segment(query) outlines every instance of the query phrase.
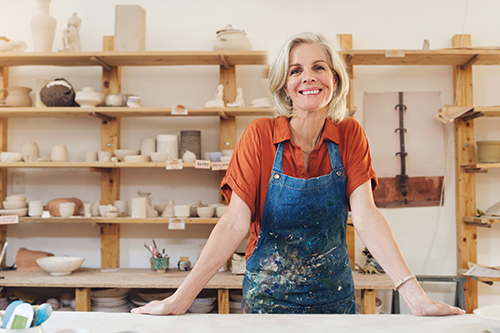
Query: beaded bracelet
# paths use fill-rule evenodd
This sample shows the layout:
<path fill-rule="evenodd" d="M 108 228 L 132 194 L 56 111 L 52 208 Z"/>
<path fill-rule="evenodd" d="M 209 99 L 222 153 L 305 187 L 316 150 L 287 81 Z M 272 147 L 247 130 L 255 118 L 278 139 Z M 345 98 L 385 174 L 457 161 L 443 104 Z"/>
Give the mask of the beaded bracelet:
<path fill-rule="evenodd" d="M 397 291 L 399 287 L 407 281 L 413 278 L 416 278 L 414 274 L 411 274 L 407 276 L 398 281 L 394 286 L 394 290 Z"/>

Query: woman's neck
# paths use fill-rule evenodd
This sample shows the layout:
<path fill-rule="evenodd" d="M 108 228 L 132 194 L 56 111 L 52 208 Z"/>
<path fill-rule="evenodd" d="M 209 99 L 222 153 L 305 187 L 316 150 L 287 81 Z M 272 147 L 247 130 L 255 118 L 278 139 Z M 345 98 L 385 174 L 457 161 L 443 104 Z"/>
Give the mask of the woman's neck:
<path fill-rule="evenodd" d="M 294 112 L 290 120 L 290 128 L 293 142 L 302 149 L 304 153 L 308 154 L 319 144 L 325 120 L 325 112 L 321 111 L 316 111 L 312 112 Z"/>

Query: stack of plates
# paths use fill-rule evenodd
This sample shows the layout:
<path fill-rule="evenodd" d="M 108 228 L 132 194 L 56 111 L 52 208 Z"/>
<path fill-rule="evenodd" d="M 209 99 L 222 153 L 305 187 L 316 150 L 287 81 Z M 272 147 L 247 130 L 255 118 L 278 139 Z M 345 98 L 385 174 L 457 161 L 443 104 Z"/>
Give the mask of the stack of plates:
<path fill-rule="evenodd" d="M 230 300 L 230 313 L 242 313 L 241 307 L 242 301 L 242 295 L 241 291 L 239 292 L 238 292 L 234 291 L 236 292 L 232 292 L 229 294 Z"/>
<path fill-rule="evenodd" d="M 130 289 L 122 288 L 118 288 L 116 289 L 106 289 L 91 291 L 91 310 L 97 312 L 130 312 L 131 307 L 129 299 L 129 293 Z"/>
<path fill-rule="evenodd" d="M 130 298 L 132 303 L 132 307 L 136 307 L 145 305 L 150 302 L 156 300 L 162 300 L 172 295 L 175 291 L 153 290 L 139 290 L 139 291 L 131 293 Z"/>
<path fill-rule="evenodd" d="M 188 310 L 188 312 L 195 313 L 208 313 L 212 311 L 215 305 L 216 297 L 207 297 L 205 298 L 196 298 Z"/>

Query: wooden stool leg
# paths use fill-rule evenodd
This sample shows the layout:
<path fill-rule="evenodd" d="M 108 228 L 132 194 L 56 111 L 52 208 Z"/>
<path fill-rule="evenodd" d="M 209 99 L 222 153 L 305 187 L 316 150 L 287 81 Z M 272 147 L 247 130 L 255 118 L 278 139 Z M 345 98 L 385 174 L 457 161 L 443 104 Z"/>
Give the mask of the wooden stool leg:
<path fill-rule="evenodd" d="M 227 289 L 218 289 L 218 306 L 219 314 L 228 314 L 230 313 L 229 304 L 229 290 Z"/>

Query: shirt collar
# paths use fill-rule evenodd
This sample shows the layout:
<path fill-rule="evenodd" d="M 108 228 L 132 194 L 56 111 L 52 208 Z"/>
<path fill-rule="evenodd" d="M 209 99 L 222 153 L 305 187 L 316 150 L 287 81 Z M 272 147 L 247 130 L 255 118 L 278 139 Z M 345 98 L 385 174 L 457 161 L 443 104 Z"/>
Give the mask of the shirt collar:
<path fill-rule="evenodd" d="M 281 116 L 276 118 L 274 125 L 274 138 L 273 143 L 276 144 L 289 140 L 290 141 L 292 140 L 291 131 L 290 132 L 288 117 Z M 340 144 L 339 135 L 337 126 L 331 120 L 327 119 L 324 126 L 323 133 L 323 138 L 329 140 L 338 144 Z"/>

